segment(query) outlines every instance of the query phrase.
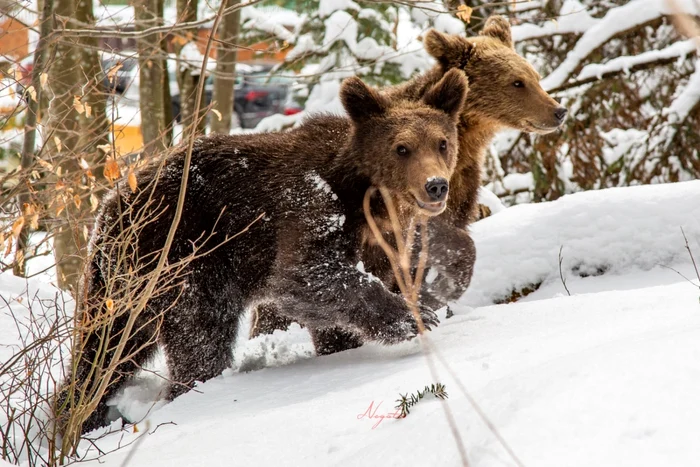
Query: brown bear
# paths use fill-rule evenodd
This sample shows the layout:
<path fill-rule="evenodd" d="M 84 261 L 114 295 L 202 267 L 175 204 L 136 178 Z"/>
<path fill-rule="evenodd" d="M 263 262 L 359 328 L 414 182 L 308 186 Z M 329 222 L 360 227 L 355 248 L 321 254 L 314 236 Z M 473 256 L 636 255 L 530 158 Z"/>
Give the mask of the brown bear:
<path fill-rule="evenodd" d="M 505 127 L 540 134 L 551 133 L 561 126 L 568 111 L 544 91 L 539 83 L 541 77 L 527 61 L 515 52 L 510 25 L 505 17 L 493 16 L 487 20 L 479 36 L 467 38 L 455 35 L 445 35 L 431 29 L 424 38 L 425 49 L 439 62 L 430 71 L 406 83 L 386 91 L 386 97 L 418 99 L 449 70 L 458 69 L 464 71 L 469 80 L 470 89 L 469 97 L 461 113 L 458 127 L 460 144 L 457 168 L 451 180 L 451 193 L 446 212 L 429 224 L 430 248 L 430 262 L 433 272 L 424 285 L 421 296 L 423 302 L 435 307 L 459 298 L 469 286 L 476 256 L 472 240 L 465 229 L 474 220 L 478 210 L 478 193 L 486 150 L 497 132 Z"/>
<path fill-rule="evenodd" d="M 138 318 L 124 353 L 132 357 L 119 364 L 104 396 L 82 426 L 83 433 L 107 423 L 107 399 L 153 355 L 158 344 L 162 345 L 173 384 L 168 395 L 171 399 L 221 372 L 232 364 L 232 349 L 242 313 L 255 302 L 270 299 L 279 304 L 286 317 L 312 328 L 339 327 L 363 338 L 389 344 L 409 340 L 417 334 L 417 325 L 405 300 L 358 266 L 362 241 L 368 236 L 362 201 L 369 187 L 385 186 L 391 194 L 406 222 L 416 215 L 434 216 L 445 210 L 449 181 L 457 161 L 458 142 L 456 125 L 468 88 L 463 72 L 456 70 L 446 74 L 418 100 L 389 99 L 354 77 L 343 81 L 340 97 L 350 118 L 327 115 L 314 116 L 290 132 L 231 136 L 213 135 L 196 140 L 183 212 L 168 258 L 168 265 L 182 264 L 181 282 L 159 292 Z M 123 183 L 105 197 L 91 242 L 92 257 L 84 277 L 85 306 L 79 306 L 78 323 L 90 322 L 109 311 L 108 301 L 129 300 L 131 295 L 114 296 L 110 289 L 125 276 L 133 278 L 152 269 L 159 251 L 163 248 L 178 197 L 186 150 L 181 148 L 165 159 L 151 163 L 136 174 L 138 185 L 135 194 Z M 72 364 L 72 379 L 82 386 L 98 384 L 130 315 L 124 313 L 79 335 L 78 347 L 83 350 Z M 132 241 L 112 242 L 124 237 L 136 217 L 146 221 Z M 57 413 L 71 409 L 67 388 L 57 397 Z M 421 315 L 428 328 L 438 323 L 434 312 L 422 306 Z M 115 266 L 126 253 L 131 263 L 118 271 Z M 107 349 L 102 365 L 94 366 L 104 345 Z M 381 209 L 379 198 L 372 202 Z"/>
<path fill-rule="evenodd" d="M 469 96 L 461 113 L 459 125 L 459 155 L 455 173 L 450 181 L 450 194 L 447 211 L 429 223 L 430 248 L 429 265 L 432 269 L 427 276 L 421 292 L 421 301 L 434 309 L 462 296 L 470 282 L 476 257 L 475 247 L 465 227 L 474 220 L 478 207 L 478 191 L 481 184 L 481 173 L 486 151 L 497 131 L 507 128 L 543 134 L 555 131 L 563 122 L 567 111 L 541 88 L 539 75 L 530 64 L 515 52 L 509 22 L 501 16 L 492 16 L 487 20 L 483 29 L 478 36 L 466 38 L 458 35 L 446 35 L 430 29 L 424 37 L 424 47 L 438 61 L 432 69 L 401 85 L 384 90 L 384 95 L 391 99 L 419 99 L 450 70 L 457 69 L 464 71 L 469 81 Z M 310 331 L 318 354 L 330 353 L 359 346 L 362 340 L 341 330 Z M 252 319 L 257 321 L 250 332 L 252 336 L 286 328 L 289 322 L 281 317 L 274 304 L 265 304 L 256 310 Z M 382 264 L 384 256 L 382 250 L 369 245 L 362 256 L 366 264 Z"/>

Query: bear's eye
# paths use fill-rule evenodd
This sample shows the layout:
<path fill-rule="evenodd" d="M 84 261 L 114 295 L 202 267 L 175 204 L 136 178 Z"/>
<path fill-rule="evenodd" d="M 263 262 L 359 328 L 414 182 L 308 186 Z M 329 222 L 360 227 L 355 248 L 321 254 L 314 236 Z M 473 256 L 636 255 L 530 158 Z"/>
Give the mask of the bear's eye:
<path fill-rule="evenodd" d="M 396 150 L 396 151 L 398 155 L 403 157 L 407 156 L 409 152 L 407 148 L 405 146 L 401 145 L 399 145 Z"/>
<path fill-rule="evenodd" d="M 442 140 L 440 143 L 440 144 L 439 148 L 441 152 L 445 152 L 447 149 L 447 142 L 446 140 Z"/>
<path fill-rule="evenodd" d="M 513 84 L 514 87 L 519 88 L 524 88 L 525 85 L 524 84 L 521 80 L 516 80 Z"/>

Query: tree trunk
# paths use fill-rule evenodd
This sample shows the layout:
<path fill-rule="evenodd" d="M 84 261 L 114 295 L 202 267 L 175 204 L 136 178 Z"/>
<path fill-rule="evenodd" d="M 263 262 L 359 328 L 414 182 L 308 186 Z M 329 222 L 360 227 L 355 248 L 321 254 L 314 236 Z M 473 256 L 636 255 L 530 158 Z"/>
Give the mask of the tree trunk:
<path fill-rule="evenodd" d="M 46 54 L 50 35 L 53 29 L 52 20 L 53 0 L 44 0 L 42 5 L 40 35 L 35 52 L 35 59 L 31 83 L 36 93 L 36 99 L 29 99 L 21 159 L 22 174 L 28 181 L 31 169 L 35 162 L 34 160 L 36 140 L 36 129 L 38 122 L 38 114 L 43 95 L 41 83 L 41 75 L 45 72 Z M 29 222 L 25 222 L 18 238 L 13 273 L 18 276 L 26 276 L 26 260 L 28 256 Z M 31 193 L 27 190 L 21 192 L 18 197 L 18 204 L 21 211 L 25 212 L 25 205 L 31 204 Z"/>
<path fill-rule="evenodd" d="M 54 249 L 57 266 L 58 285 L 63 289 L 74 289 L 81 272 L 83 260 L 80 253 L 85 251 L 86 241 L 79 227 L 80 215 L 76 200 L 68 189 L 77 190 L 82 170 L 78 164 L 79 156 L 76 152 L 80 137 L 80 116 L 74 104 L 74 99 L 81 96 L 81 86 L 82 78 L 79 67 L 81 63 L 81 52 L 78 47 L 65 41 L 56 41 L 51 44 L 56 55 L 48 73 L 48 84 L 53 94 L 48 111 L 47 134 L 52 135 L 46 143 L 47 153 L 53 164 L 56 177 L 66 188 L 57 190 L 52 208 L 58 215 L 55 220 L 57 227 L 54 238 Z M 56 0 L 54 14 L 71 18 L 75 16 L 76 6 L 73 0 Z M 71 27 L 69 22 L 65 27 Z"/>
<path fill-rule="evenodd" d="M 165 34 L 163 35 L 160 45 L 163 57 L 162 61 L 163 73 L 163 79 L 162 88 L 163 92 L 164 114 L 165 124 L 166 128 L 164 137 L 166 146 L 169 147 L 172 145 L 173 137 L 173 124 L 172 97 L 170 87 L 170 76 L 168 70 L 168 62 L 167 58 L 168 50 L 168 42 Z M 164 1 L 160 1 L 158 4 L 160 18 L 164 18 Z"/>
<path fill-rule="evenodd" d="M 235 66 L 237 61 L 237 45 L 240 25 L 240 10 L 236 10 L 224 17 L 218 32 L 220 42 L 217 46 L 217 54 L 216 75 L 214 81 L 213 102 L 213 108 L 219 111 L 221 117 L 220 121 L 215 115 L 211 119 L 211 126 L 212 132 L 227 134 L 230 132 L 232 116 L 234 109 Z M 241 4 L 239 0 L 229 0 L 226 8 Z"/>
<path fill-rule="evenodd" d="M 144 152 L 146 156 L 157 154 L 165 149 L 167 144 L 164 99 L 164 94 L 161 90 L 164 82 L 163 58 L 161 48 L 161 33 L 147 35 L 137 40 L 138 58 L 140 71 L 139 76 L 139 94 L 141 117 L 141 128 L 144 145 Z M 142 30 L 162 24 L 162 19 L 158 13 L 163 9 L 158 6 L 162 0 L 139 0 L 134 3 L 137 29 Z"/>
<path fill-rule="evenodd" d="M 90 115 L 86 112 L 81 113 L 81 135 L 79 145 L 80 149 L 92 172 L 98 179 L 98 192 L 103 180 L 103 169 L 105 160 L 104 151 L 98 150 L 97 146 L 109 143 L 110 124 L 106 112 L 106 90 L 103 84 L 104 74 L 97 51 L 98 43 L 97 38 L 86 38 L 81 39 L 82 72 L 80 77 L 88 80 L 83 87 L 85 95 L 81 101 L 90 109 Z M 93 9 L 93 2 L 89 0 L 77 0 L 76 20 L 94 26 L 95 20 Z"/>
<path fill-rule="evenodd" d="M 206 104 L 204 97 L 200 109 L 199 115 L 195 117 L 195 108 L 196 92 L 199 80 L 206 78 L 198 76 L 198 70 L 193 74 L 192 66 L 199 66 L 191 63 L 186 66 L 181 62 L 181 52 L 184 47 L 191 47 L 196 45 L 198 41 L 197 29 L 181 32 L 185 35 L 186 43 L 176 46 L 176 53 L 179 59 L 176 72 L 178 84 L 180 92 L 180 115 L 184 133 L 194 130 L 198 133 L 204 133 L 205 126 L 203 109 Z M 197 0 L 177 0 L 177 16 L 181 21 L 186 22 L 196 21 L 198 4 Z"/>

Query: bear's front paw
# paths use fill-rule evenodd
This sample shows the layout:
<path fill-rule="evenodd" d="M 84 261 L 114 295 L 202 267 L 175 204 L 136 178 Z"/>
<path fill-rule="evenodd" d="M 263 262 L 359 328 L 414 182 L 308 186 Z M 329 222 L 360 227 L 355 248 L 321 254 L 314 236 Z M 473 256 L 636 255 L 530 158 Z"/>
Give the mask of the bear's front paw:
<path fill-rule="evenodd" d="M 439 323 L 439 319 L 437 315 L 432 308 L 424 305 L 419 305 L 419 312 L 421 316 L 424 326 L 426 330 L 431 330 L 434 326 L 436 327 Z"/>
<path fill-rule="evenodd" d="M 418 335 L 419 331 L 418 324 L 414 316 L 410 311 L 407 310 L 388 322 L 384 314 L 382 323 L 368 323 L 363 330 L 369 339 L 381 342 L 385 344 L 394 344 L 412 339 Z M 430 330 L 433 326 L 437 326 L 439 322 L 437 315 L 430 308 L 420 305 L 419 312 L 425 329 Z"/>

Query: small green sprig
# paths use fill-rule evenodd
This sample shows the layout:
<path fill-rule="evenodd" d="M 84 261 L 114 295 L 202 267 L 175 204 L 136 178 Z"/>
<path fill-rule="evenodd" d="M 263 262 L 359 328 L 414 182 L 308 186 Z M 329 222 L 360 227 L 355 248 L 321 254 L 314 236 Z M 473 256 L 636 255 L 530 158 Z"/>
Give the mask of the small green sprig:
<path fill-rule="evenodd" d="M 436 383 L 425 387 L 422 391 L 418 390 L 415 394 L 400 395 L 400 399 L 397 400 L 397 405 L 395 408 L 401 411 L 400 418 L 405 418 L 410 413 L 409 409 L 415 405 L 428 394 L 432 394 L 439 399 L 447 399 L 448 395 L 443 384 L 439 383 Z"/>

